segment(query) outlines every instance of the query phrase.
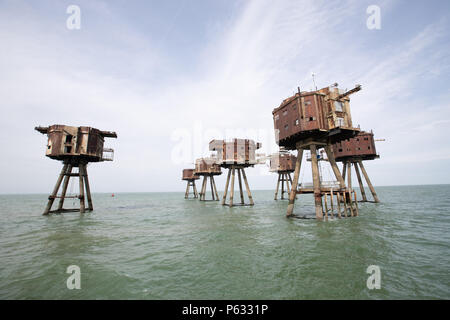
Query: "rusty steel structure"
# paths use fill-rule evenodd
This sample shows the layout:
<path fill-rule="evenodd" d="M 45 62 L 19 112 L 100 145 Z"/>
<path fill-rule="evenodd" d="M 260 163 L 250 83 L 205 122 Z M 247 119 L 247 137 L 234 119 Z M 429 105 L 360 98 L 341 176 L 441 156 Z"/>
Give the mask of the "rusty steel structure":
<path fill-rule="evenodd" d="M 192 186 L 193 190 L 194 199 L 198 198 L 198 194 L 196 186 L 195 181 L 196 180 L 200 179 L 200 177 L 194 173 L 194 169 L 183 169 L 182 174 L 182 179 L 183 181 L 187 181 L 187 185 L 185 193 L 185 199 L 189 199 L 190 190 L 190 186 L 191 188 Z"/>
<path fill-rule="evenodd" d="M 278 192 L 280 189 L 280 181 L 281 183 L 281 200 L 285 200 L 284 195 L 285 193 L 289 194 L 292 187 L 292 180 L 291 173 L 295 171 L 296 157 L 288 152 L 281 152 L 270 155 L 270 172 L 274 172 L 278 174 L 278 178 L 275 193 L 274 200 L 278 200 Z M 286 184 L 286 189 L 284 188 Z"/>
<path fill-rule="evenodd" d="M 196 160 L 194 173 L 198 176 L 203 176 L 203 180 L 200 195 L 200 201 L 206 201 L 206 192 L 208 179 L 209 177 L 211 190 L 212 200 L 210 201 L 218 201 L 219 197 L 214 178 L 214 176 L 222 174 L 221 168 L 216 162 L 216 158 L 201 158 Z"/>
<path fill-rule="evenodd" d="M 328 219 L 328 211 L 334 218 L 334 197 L 337 198 L 338 209 L 337 216 L 342 217 L 340 205 L 343 198 L 345 217 L 349 211 L 351 216 L 358 216 L 357 202 L 353 201 L 357 194 L 347 187 L 338 167 L 335 158 L 331 145 L 337 142 L 356 136 L 360 130 L 353 127 L 348 96 L 360 90 L 361 86 L 357 85 L 354 89 L 345 92 L 338 89 L 337 84 L 334 85 L 310 92 L 301 92 L 299 87 L 296 94 L 284 100 L 279 107 L 273 110 L 273 114 L 276 142 L 287 150 L 297 150 L 297 156 L 292 184 L 286 216 L 294 218 L 293 210 L 297 194 L 313 193 L 315 201 L 315 218 L 322 221 L 325 212 L 325 219 Z M 338 183 L 337 186 L 326 185 L 321 183 L 318 166 L 317 151 L 323 147 L 325 151 Z M 304 150 L 310 150 L 312 156 L 311 161 L 313 183 L 311 187 L 304 187 L 298 188 L 299 177 Z M 328 209 L 328 197 L 331 202 L 331 210 Z M 325 211 L 324 209 L 323 196 L 325 200 Z"/>
<path fill-rule="evenodd" d="M 228 141 L 222 140 L 212 140 L 209 145 L 209 149 L 216 152 L 215 158 L 218 165 L 223 168 L 228 169 L 228 173 L 222 201 L 222 205 L 226 205 L 230 207 L 238 205 L 244 206 L 245 205 L 254 205 L 254 203 L 247 179 L 245 172 L 245 168 L 252 167 L 258 163 L 256 155 L 256 150 L 261 148 L 262 144 L 248 139 L 236 139 L 236 138 Z M 234 191 L 235 174 L 237 170 L 240 195 L 240 204 L 233 203 Z M 244 181 L 247 192 L 249 203 L 245 204 L 242 184 L 242 180 Z M 226 203 L 229 185 L 230 187 L 229 203 Z M 231 179 L 231 186 L 230 183 L 230 177 Z"/>
<path fill-rule="evenodd" d="M 367 184 L 372 194 L 374 200 L 372 202 L 378 203 L 380 201 L 363 164 L 363 161 L 377 159 L 379 156 L 376 151 L 374 135 L 373 132 L 366 132 L 362 131 L 355 137 L 338 142 L 332 145 L 332 148 L 337 162 L 342 162 L 343 166 L 342 175 L 345 181 L 347 172 L 347 184 L 349 189 L 352 189 L 351 170 L 352 165 L 354 167 L 360 188 L 362 199 L 360 202 L 370 202 L 367 198 L 359 169 L 361 169 Z"/>
<path fill-rule="evenodd" d="M 35 130 L 48 136 L 48 140 L 46 150 L 46 157 L 63 162 L 63 166 L 52 193 L 48 198 L 48 202 L 43 214 L 57 213 L 73 211 L 78 211 L 83 214 L 86 210 L 93 211 L 93 206 L 86 165 L 91 162 L 113 161 L 114 150 L 110 148 L 104 148 L 104 138 L 117 138 L 117 133 L 109 131 L 102 131 L 95 128 L 82 126 L 78 127 L 63 125 L 53 125 L 46 127 L 35 127 Z M 69 181 L 71 177 L 79 177 L 79 195 L 75 196 L 66 196 Z M 80 209 L 64 209 L 63 206 L 65 198 L 78 198 L 80 202 Z M 59 197 L 59 203 L 56 210 L 51 210 L 53 203 Z M 89 203 L 87 209 L 85 206 L 85 197 Z M 62 182 L 62 190 L 59 196 L 58 192 Z M 78 168 L 78 172 L 72 173 L 73 168 Z"/>

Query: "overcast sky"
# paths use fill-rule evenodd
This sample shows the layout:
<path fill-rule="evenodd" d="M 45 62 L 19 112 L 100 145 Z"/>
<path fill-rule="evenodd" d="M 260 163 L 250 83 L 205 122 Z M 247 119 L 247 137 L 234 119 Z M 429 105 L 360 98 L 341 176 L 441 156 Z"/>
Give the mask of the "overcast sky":
<path fill-rule="evenodd" d="M 253 138 L 263 143 L 262 153 L 276 152 L 271 111 L 300 86 L 305 91 L 313 88 L 311 72 L 315 72 L 317 87 L 324 87 L 335 82 L 345 89 L 361 83 L 363 90 L 351 96 L 353 124 L 374 131 L 376 138 L 385 138 L 386 142 L 376 142 L 381 159 L 365 163 L 374 185 L 433 184 L 450 182 L 450 89 L 450 1 L 268 1 L 263 0 L 129 1 L 0 1 L 0 147 L 0 193 L 50 193 L 61 167 L 60 163 L 45 157 L 46 137 L 33 130 L 35 126 L 58 124 L 93 126 L 102 130 L 117 131 L 118 139 L 107 139 L 105 145 L 115 148 L 114 162 L 92 164 L 88 167 L 92 192 L 184 191 L 186 185 L 180 180 L 182 168 L 193 166 L 193 159 L 208 155 L 208 142 L 213 138 Z M 268 173 L 267 165 L 247 169 L 251 189 L 275 189 L 276 176 Z M 81 8 L 81 29 L 67 29 L 67 7 L 74 4 Z M 376 4 L 381 10 L 381 29 L 368 29 L 366 8 Z M 219 191 L 224 188 L 225 174 L 216 180 Z M 311 176 L 309 167 L 301 177 L 307 183 Z"/>

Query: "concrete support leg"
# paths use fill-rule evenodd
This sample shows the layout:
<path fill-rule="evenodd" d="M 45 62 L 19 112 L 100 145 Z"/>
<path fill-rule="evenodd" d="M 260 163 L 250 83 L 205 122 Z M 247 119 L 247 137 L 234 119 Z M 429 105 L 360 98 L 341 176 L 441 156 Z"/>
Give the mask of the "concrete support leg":
<path fill-rule="evenodd" d="M 229 168 L 228 171 L 228 173 L 225 187 L 224 192 L 223 198 L 222 201 L 222 205 L 225 205 L 228 189 L 229 184 L 230 180 L 231 170 L 233 169 Z"/>
<path fill-rule="evenodd" d="M 194 198 L 198 198 L 198 194 L 196 186 L 195 180 L 192 181 L 192 185 L 194 192 Z"/>
<path fill-rule="evenodd" d="M 359 185 L 361 194 L 363 201 L 367 201 L 367 199 L 365 191 L 361 177 L 358 165 L 355 161 L 354 166 L 356 172 L 357 178 Z"/>
<path fill-rule="evenodd" d="M 46 207 L 44 211 L 43 215 L 48 215 L 50 211 L 54 201 L 56 197 L 61 184 L 64 176 L 67 170 L 68 166 L 68 164 L 64 164 L 56 183 L 52 192 L 48 199 L 49 199 Z"/>
<path fill-rule="evenodd" d="M 345 181 L 339 170 L 339 169 L 335 160 L 335 157 L 333 151 L 331 147 L 327 145 L 327 146 L 324 147 L 325 151 L 326 151 L 327 157 L 331 166 L 335 176 L 340 185 L 340 188 L 343 189 L 345 188 Z M 345 164 L 344 166 L 344 170 L 343 174 L 345 175 Z"/>
<path fill-rule="evenodd" d="M 210 184 L 212 197 L 212 200 L 215 201 L 215 195 L 213 183 L 213 176 L 209 176 L 210 180 Z"/>
<path fill-rule="evenodd" d="M 291 192 L 293 187 L 293 183 L 292 178 L 290 173 L 287 174 L 290 184 L 290 185 L 289 196 Z M 295 198 L 296 200 L 297 198 L 297 194 Z"/>
<path fill-rule="evenodd" d="M 312 172 L 314 191 L 315 205 L 316 219 L 321 220 L 323 219 L 322 196 L 321 193 L 320 179 L 319 175 L 318 162 L 316 154 L 317 154 L 316 150 L 316 145 L 312 144 L 310 146 L 311 155 L 312 171 Z"/>
<path fill-rule="evenodd" d="M 360 160 L 358 163 L 365 178 L 371 192 L 375 202 L 378 203 L 380 202 L 378 197 L 373 186 L 365 169 L 362 161 Z"/>
<path fill-rule="evenodd" d="M 333 196 L 333 188 L 331 188 L 330 196 L 331 210 L 331 218 L 334 218 L 334 211 Z"/>
<path fill-rule="evenodd" d="M 345 182 L 346 176 L 347 162 L 343 162 L 343 165 L 342 176 Z"/>
<path fill-rule="evenodd" d="M 88 207 L 89 211 L 93 211 L 93 204 L 90 189 L 87 170 L 87 165 L 83 165 L 83 173 L 85 185 L 87 198 L 88 202 Z"/>
<path fill-rule="evenodd" d="M 350 192 L 352 189 L 351 171 L 351 162 L 347 162 L 347 185 Z"/>
<path fill-rule="evenodd" d="M 238 176 L 239 188 L 240 194 L 241 204 L 244 204 L 244 198 L 242 185 L 241 174 L 241 170 L 244 170 L 239 168 L 237 169 L 238 171 Z"/>
<path fill-rule="evenodd" d="M 289 181 L 290 183 L 288 176 L 289 178 L 289 174 L 287 173 L 285 173 L 285 175 L 286 187 L 288 196 L 289 198 L 290 190 L 290 186 Z"/>
<path fill-rule="evenodd" d="M 288 217 L 292 216 L 298 187 L 298 183 L 301 166 L 302 159 L 303 155 L 303 149 L 299 148 L 296 150 L 298 151 L 296 164 L 295 167 L 294 176 L 292 184 L 291 192 L 289 198 L 289 202 L 286 215 Z"/>
<path fill-rule="evenodd" d="M 219 197 L 217 189 L 215 182 L 214 176 L 211 176 L 211 179 L 214 187 L 214 191 L 216 196 L 216 199 L 214 200 L 219 201 Z"/>
<path fill-rule="evenodd" d="M 185 194 L 185 199 L 188 199 L 189 191 L 190 187 L 190 183 L 188 180 L 187 183 Z"/>
<path fill-rule="evenodd" d="M 249 200 L 249 204 L 252 205 L 254 205 L 254 202 L 252 196 L 247 179 L 244 168 L 242 168 L 242 172 L 243 178 L 246 188 Z"/>
<path fill-rule="evenodd" d="M 274 200 L 277 200 L 279 187 L 280 181 L 281 173 L 278 173 L 278 177 L 276 189 L 275 194 Z"/>
<path fill-rule="evenodd" d="M 69 165 L 65 173 L 64 181 L 63 183 L 61 197 L 59 201 L 58 207 L 57 211 L 61 211 L 63 208 L 63 206 L 70 178 L 70 173 L 71 175 L 73 166 L 69 164 Z"/>
<path fill-rule="evenodd" d="M 285 190 L 284 191 L 285 175 L 283 174 L 281 174 L 281 200 L 284 200 L 284 196 Z"/>
<path fill-rule="evenodd" d="M 206 200 L 206 196 L 207 182 L 207 176 L 203 176 L 202 191 L 201 195 L 201 199 L 200 200 L 204 201 Z"/>
<path fill-rule="evenodd" d="M 79 178 L 79 190 L 80 208 L 80 213 L 84 213 L 85 211 L 85 199 L 84 186 L 83 171 L 81 163 L 79 166 L 79 170 L 78 174 Z"/>
<path fill-rule="evenodd" d="M 348 217 L 347 210 L 348 212 L 347 201 L 346 196 L 346 192 L 343 192 L 343 196 L 344 210 L 345 217 Z"/>
<path fill-rule="evenodd" d="M 337 193 L 337 197 L 338 213 L 338 218 L 341 218 L 341 205 L 340 192 Z"/>
<path fill-rule="evenodd" d="M 229 206 L 231 207 L 233 206 L 234 190 L 235 174 L 235 168 L 236 167 L 232 166 L 232 176 L 230 190 L 230 201 Z"/>
<path fill-rule="evenodd" d="M 356 193 L 357 192 L 353 191 L 354 201 L 355 206 L 355 210 L 356 216 L 359 216 L 359 211 L 357 199 Z"/>

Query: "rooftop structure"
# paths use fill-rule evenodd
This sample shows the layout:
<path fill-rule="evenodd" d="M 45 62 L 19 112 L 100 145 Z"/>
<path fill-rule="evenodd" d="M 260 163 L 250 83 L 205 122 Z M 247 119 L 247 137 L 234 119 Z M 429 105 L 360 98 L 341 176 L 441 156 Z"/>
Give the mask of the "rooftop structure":
<path fill-rule="evenodd" d="M 331 143 L 355 136 L 360 129 L 353 127 L 349 102 L 349 95 L 358 91 L 362 88 L 358 85 L 354 89 L 344 92 L 337 88 L 337 83 L 334 86 L 326 87 L 319 90 L 308 92 L 300 92 L 284 100 L 281 105 L 273 110 L 274 126 L 277 135 L 276 140 L 279 145 L 291 150 L 296 150 L 296 144 L 300 141 L 305 141 L 309 138 L 317 140 L 326 140 Z"/>
<path fill-rule="evenodd" d="M 222 140 L 212 140 L 209 145 L 210 151 L 216 151 L 217 164 L 225 168 L 227 168 L 233 165 L 238 165 L 247 167 L 257 164 L 256 150 L 261 148 L 261 144 L 248 139 L 236 139 L 236 138 L 228 141 Z"/>

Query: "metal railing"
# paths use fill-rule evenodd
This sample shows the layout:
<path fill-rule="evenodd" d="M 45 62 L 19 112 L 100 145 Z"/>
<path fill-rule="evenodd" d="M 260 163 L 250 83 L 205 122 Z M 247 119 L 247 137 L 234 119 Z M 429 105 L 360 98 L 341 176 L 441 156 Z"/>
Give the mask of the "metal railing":
<path fill-rule="evenodd" d="M 104 148 L 103 151 L 102 157 L 102 161 L 113 161 L 114 157 L 114 150 L 111 148 Z"/>
<path fill-rule="evenodd" d="M 340 185 L 338 181 L 321 181 L 320 186 L 322 188 L 328 188 L 339 189 L 340 187 Z M 308 182 L 306 183 L 299 183 L 299 187 L 302 188 L 313 188 L 313 184 L 312 182 Z"/>

